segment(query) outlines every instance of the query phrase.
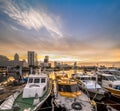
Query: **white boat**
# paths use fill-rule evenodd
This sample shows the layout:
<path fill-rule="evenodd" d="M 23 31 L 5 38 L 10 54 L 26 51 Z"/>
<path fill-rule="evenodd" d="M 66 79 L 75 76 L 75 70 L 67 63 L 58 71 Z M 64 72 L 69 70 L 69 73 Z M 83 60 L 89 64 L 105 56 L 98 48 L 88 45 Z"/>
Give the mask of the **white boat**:
<path fill-rule="evenodd" d="M 30 74 L 28 78 L 28 81 L 25 87 L 22 89 L 16 92 L 5 100 L 0 106 L 0 111 L 37 111 L 50 95 L 51 94 L 52 86 L 51 80 L 49 80 L 48 75 L 41 73 L 39 74 Z"/>
<path fill-rule="evenodd" d="M 65 108 L 66 110 L 67 111 L 92 111 L 96 110 L 94 109 L 92 104 L 89 98 L 82 92 L 80 90 L 76 81 L 66 78 L 62 79 L 64 78 L 62 78 L 58 80 L 58 83 L 57 81 L 54 89 L 55 98 L 55 102 L 54 100 L 56 106 L 59 107 Z"/>
<path fill-rule="evenodd" d="M 102 73 L 97 73 L 98 77 L 98 83 L 102 85 L 101 86 L 111 93 L 113 96 L 120 98 L 120 80 L 115 77 L 114 75 Z"/>
<path fill-rule="evenodd" d="M 89 75 L 77 74 L 75 75 L 74 73 L 73 78 L 78 81 L 79 84 L 81 89 L 92 99 L 96 100 L 97 101 L 101 101 L 105 99 L 105 95 L 107 95 L 107 91 L 106 93 L 104 89 L 103 91 L 103 89 L 97 82 L 97 76 L 93 75 L 95 76 Z"/>
<path fill-rule="evenodd" d="M 102 74 L 101 73 L 114 75 L 116 78 L 120 80 L 120 71 L 119 70 L 115 68 L 110 68 L 112 69 L 105 68 L 107 69 L 98 69 L 97 73 L 100 74 L 98 73 Z"/>

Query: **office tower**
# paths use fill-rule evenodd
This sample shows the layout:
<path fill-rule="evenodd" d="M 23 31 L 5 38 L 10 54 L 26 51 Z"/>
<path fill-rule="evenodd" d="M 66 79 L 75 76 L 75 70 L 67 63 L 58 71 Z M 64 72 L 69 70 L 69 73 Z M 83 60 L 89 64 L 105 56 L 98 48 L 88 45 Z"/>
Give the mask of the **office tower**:
<path fill-rule="evenodd" d="M 49 56 L 45 56 L 44 61 L 44 67 L 48 67 L 49 65 Z"/>
<path fill-rule="evenodd" d="M 49 61 L 49 56 L 45 56 L 44 61 L 44 63 L 48 63 Z"/>
<path fill-rule="evenodd" d="M 19 61 L 19 55 L 16 53 L 14 56 L 14 61 Z"/>
<path fill-rule="evenodd" d="M 28 65 L 31 66 L 36 66 L 37 64 L 37 54 L 33 51 L 28 51 Z"/>

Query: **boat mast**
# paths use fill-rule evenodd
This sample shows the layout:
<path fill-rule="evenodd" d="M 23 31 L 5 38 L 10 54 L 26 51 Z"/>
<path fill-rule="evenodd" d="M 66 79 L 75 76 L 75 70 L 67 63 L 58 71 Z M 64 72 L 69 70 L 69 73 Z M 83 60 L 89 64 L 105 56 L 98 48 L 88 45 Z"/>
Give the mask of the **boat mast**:
<path fill-rule="evenodd" d="M 98 77 L 97 73 L 98 69 L 98 63 L 95 71 L 96 80 L 95 84 L 95 88 L 96 90 L 96 85 L 98 82 Z"/>
<path fill-rule="evenodd" d="M 30 74 L 34 73 L 33 72 L 33 68 L 31 66 L 30 68 Z"/>
<path fill-rule="evenodd" d="M 41 74 L 41 65 L 40 68 L 38 70 L 38 74 Z"/>
<path fill-rule="evenodd" d="M 62 61 L 62 65 L 63 75 L 64 78 L 64 63 Z"/>
<path fill-rule="evenodd" d="M 20 76 L 22 77 L 22 66 L 20 66 L 19 71 Z"/>

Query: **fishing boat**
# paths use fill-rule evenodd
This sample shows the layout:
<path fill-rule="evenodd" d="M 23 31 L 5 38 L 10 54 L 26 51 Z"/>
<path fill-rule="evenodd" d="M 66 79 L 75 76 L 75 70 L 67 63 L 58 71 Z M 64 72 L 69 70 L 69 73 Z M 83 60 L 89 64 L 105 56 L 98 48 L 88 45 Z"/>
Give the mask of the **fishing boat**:
<path fill-rule="evenodd" d="M 51 93 L 52 87 L 52 83 L 50 79 L 49 80 L 48 75 L 42 73 L 38 74 L 39 73 L 35 74 L 31 74 L 28 76 L 28 80 L 27 83 L 24 88 L 17 91 L 6 99 L 0 106 L 0 111 L 37 111 L 50 95 Z"/>
<path fill-rule="evenodd" d="M 58 80 L 57 81 L 54 87 L 54 89 L 55 98 L 54 102 L 57 107 L 61 107 L 66 109 L 66 111 L 79 111 L 77 110 L 82 111 L 94 111 L 93 105 L 92 104 L 89 98 L 82 92 L 80 90 L 78 86 L 77 82 L 71 79 L 65 78 L 64 79 L 62 78 Z"/>
<path fill-rule="evenodd" d="M 96 101 L 100 101 L 104 100 L 106 96 L 108 93 L 104 90 L 103 89 L 97 82 L 97 77 L 94 75 L 90 75 L 76 74 L 75 76 L 75 74 L 71 77 L 73 77 L 73 79 L 77 80 L 80 86 L 80 87 L 90 98 L 95 100 Z"/>
<path fill-rule="evenodd" d="M 97 73 L 98 77 L 98 83 L 102 85 L 101 86 L 107 90 L 110 94 L 118 98 L 120 98 L 120 80 L 115 77 L 114 75 L 102 73 Z"/>

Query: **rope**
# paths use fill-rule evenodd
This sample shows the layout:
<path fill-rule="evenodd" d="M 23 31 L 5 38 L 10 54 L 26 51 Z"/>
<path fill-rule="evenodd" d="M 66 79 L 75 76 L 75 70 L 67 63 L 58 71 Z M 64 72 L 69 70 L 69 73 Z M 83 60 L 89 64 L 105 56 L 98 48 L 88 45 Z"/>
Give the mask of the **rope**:
<path fill-rule="evenodd" d="M 85 88 L 81 88 L 84 89 L 87 93 L 87 95 L 90 99 L 90 95 L 87 89 Z M 81 84 L 79 80 L 75 79 L 73 80 L 77 81 L 80 85 Z"/>
<path fill-rule="evenodd" d="M 52 111 L 54 111 L 54 102 L 53 104 L 54 100 L 52 97 L 51 103 L 52 107 Z"/>
<path fill-rule="evenodd" d="M 118 105 L 119 107 L 120 103 L 112 103 L 114 104 L 109 103 L 105 103 L 95 102 L 98 104 L 107 105 L 111 106 L 115 106 Z"/>
<path fill-rule="evenodd" d="M 98 93 L 96 92 L 92 100 L 94 100 L 96 97 Z"/>
<path fill-rule="evenodd" d="M 53 108 L 51 107 L 46 107 L 44 108 L 40 108 L 39 111 L 41 110 Z"/>

